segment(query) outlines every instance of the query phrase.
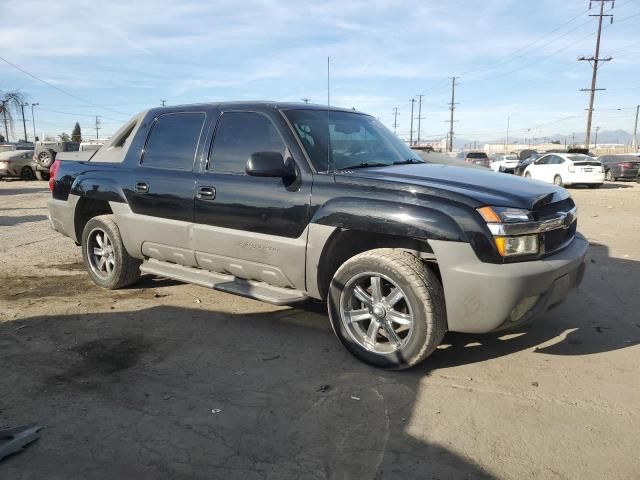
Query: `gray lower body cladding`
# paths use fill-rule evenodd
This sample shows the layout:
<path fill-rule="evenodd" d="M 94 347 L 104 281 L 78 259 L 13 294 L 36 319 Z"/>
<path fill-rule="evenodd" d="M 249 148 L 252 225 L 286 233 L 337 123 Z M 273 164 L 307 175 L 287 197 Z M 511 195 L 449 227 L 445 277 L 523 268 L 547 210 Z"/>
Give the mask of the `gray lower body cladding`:
<path fill-rule="evenodd" d="M 449 331 L 471 333 L 483 333 L 513 327 L 536 319 L 550 308 L 564 300 L 572 289 L 580 285 L 585 267 L 584 261 L 589 242 L 579 233 L 570 245 L 559 253 L 541 260 L 500 265 L 480 262 L 468 243 L 430 241 L 441 273 L 445 295 Z"/>

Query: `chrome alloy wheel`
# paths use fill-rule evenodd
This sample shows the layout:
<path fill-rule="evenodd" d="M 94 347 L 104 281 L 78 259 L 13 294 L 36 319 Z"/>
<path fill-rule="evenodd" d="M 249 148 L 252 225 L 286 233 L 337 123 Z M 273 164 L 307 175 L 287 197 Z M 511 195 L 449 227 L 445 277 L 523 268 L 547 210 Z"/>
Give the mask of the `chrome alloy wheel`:
<path fill-rule="evenodd" d="M 110 238 L 105 231 L 99 228 L 95 228 L 89 235 L 86 247 L 87 249 L 87 255 L 92 271 L 99 277 L 106 280 L 113 272 L 115 268 L 115 254 L 113 244 Z"/>
<path fill-rule="evenodd" d="M 372 272 L 365 272 L 352 277 L 345 286 L 340 296 L 340 314 L 342 323 L 351 338 L 359 345 L 369 351 L 379 354 L 389 354 L 395 352 L 407 343 L 412 333 L 414 322 L 413 314 L 405 293 L 398 285 L 387 276 Z"/>

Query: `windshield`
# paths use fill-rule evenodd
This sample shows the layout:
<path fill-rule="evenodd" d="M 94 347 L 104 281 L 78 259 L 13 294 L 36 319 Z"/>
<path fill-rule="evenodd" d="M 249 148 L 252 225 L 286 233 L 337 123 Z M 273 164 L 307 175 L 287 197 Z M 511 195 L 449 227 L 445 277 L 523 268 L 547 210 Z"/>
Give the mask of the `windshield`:
<path fill-rule="evenodd" d="M 373 117 L 357 113 L 333 111 L 313 110 L 296 110 L 284 111 L 314 166 L 317 171 L 325 171 L 364 167 L 384 166 L 407 163 L 424 163 L 424 161 L 398 138 Z M 330 148 L 326 148 L 329 142 Z"/>
<path fill-rule="evenodd" d="M 482 152 L 469 152 L 471 153 L 467 153 L 466 156 L 467 158 L 476 159 L 487 159 L 488 157 L 486 153 Z"/>

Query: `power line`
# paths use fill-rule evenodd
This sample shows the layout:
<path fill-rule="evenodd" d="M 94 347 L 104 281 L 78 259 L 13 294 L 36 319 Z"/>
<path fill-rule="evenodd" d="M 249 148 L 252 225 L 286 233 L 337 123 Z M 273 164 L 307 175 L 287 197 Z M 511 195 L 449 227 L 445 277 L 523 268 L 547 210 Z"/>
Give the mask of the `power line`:
<path fill-rule="evenodd" d="M 587 57 L 583 56 L 578 58 L 579 61 L 589 61 L 592 65 L 592 74 L 591 87 L 588 89 L 581 89 L 581 91 L 589 91 L 590 95 L 587 122 L 585 141 L 585 148 L 589 149 L 592 122 L 594 99 L 595 101 L 595 93 L 597 90 L 605 90 L 601 88 L 599 89 L 596 87 L 598 67 L 599 62 L 606 62 L 611 61 L 612 57 L 599 58 L 603 17 L 610 17 L 613 22 L 613 14 L 604 14 L 604 10 L 605 2 L 613 1 L 615 0 L 590 0 L 590 8 L 592 2 L 600 2 L 600 9 L 599 14 L 590 16 L 598 16 L 598 28 L 596 42 L 595 52 L 594 56 Z M 597 138 L 597 129 L 596 131 L 596 140 Z"/>
<path fill-rule="evenodd" d="M 50 83 L 23 69 L 17 65 L 11 62 L 5 58 L 0 56 L 0 60 L 1 60 L 17 70 L 34 79 L 70 97 L 87 104 L 122 115 L 126 116 L 130 116 L 129 114 L 118 111 L 89 101 L 69 92 Z"/>

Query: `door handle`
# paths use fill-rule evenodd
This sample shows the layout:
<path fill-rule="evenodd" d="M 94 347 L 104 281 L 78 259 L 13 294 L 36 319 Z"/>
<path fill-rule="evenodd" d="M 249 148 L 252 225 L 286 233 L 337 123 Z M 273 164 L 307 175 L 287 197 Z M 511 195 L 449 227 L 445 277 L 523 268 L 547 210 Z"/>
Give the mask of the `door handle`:
<path fill-rule="evenodd" d="M 198 188 L 197 197 L 198 199 L 205 200 L 211 200 L 215 199 L 216 194 L 216 190 L 214 187 L 210 186 L 204 186 Z"/>
<path fill-rule="evenodd" d="M 134 187 L 134 192 L 137 193 L 148 193 L 149 191 L 149 187 L 146 183 L 142 182 L 137 182 Z"/>

